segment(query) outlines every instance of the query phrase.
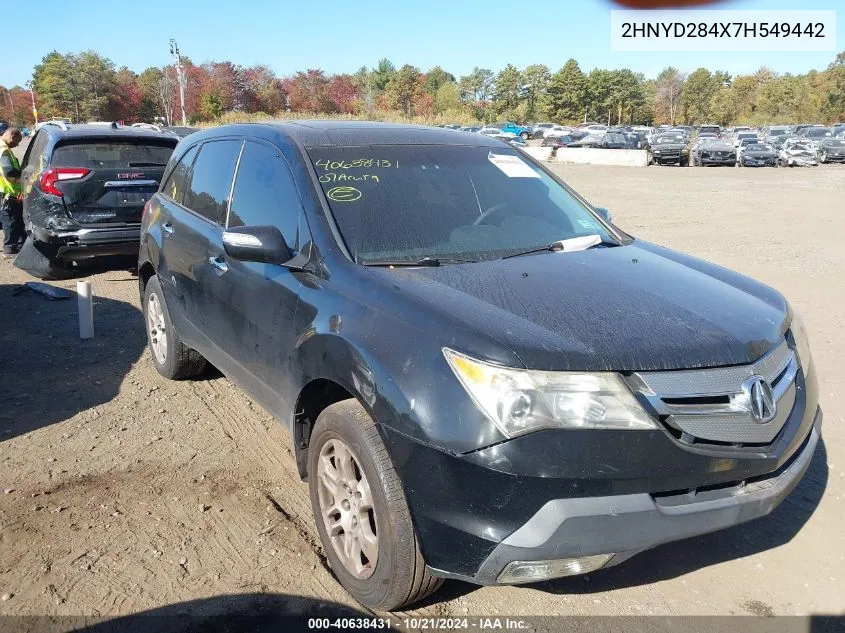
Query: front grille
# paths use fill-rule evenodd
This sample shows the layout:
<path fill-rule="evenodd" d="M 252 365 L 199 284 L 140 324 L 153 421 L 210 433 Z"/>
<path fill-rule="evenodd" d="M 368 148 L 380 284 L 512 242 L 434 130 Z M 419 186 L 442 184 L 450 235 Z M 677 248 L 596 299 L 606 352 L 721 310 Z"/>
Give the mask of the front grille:
<path fill-rule="evenodd" d="M 636 373 L 627 379 L 636 393 L 647 401 L 658 417 L 674 436 L 685 443 L 738 446 L 771 444 L 786 422 L 795 404 L 796 396 L 795 380 L 800 361 L 784 339 L 776 348 L 752 364 L 709 369 Z M 776 413 L 770 421 L 763 424 L 752 415 L 750 397 L 742 385 L 756 375 L 771 385 L 776 405 Z"/>

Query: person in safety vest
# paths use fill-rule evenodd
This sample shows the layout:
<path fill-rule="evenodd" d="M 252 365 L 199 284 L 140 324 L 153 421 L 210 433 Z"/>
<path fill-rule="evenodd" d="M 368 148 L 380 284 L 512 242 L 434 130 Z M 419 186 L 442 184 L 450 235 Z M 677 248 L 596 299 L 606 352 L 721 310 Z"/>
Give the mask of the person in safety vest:
<path fill-rule="evenodd" d="M 19 161 L 12 151 L 22 141 L 22 134 L 17 128 L 9 127 L 0 137 L 0 222 L 4 231 L 3 250 L 3 255 L 14 255 L 19 251 L 24 242 L 26 237 L 23 220 L 22 205 L 21 171 Z"/>

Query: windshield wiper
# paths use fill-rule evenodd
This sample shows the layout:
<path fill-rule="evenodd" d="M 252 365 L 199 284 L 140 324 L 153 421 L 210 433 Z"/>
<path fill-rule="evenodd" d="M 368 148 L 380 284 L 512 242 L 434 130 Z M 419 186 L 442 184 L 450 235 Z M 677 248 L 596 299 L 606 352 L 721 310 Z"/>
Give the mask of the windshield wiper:
<path fill-rule="evenodd" d="M 596 235 L 594 236 L 586 236 L 578 238 L 572 238 L 559 240 L 545 246 L 535 248 L 502 257 L 501 259 L 505 259 L 543 252 L 559 252 L 567 250 L 577 251 L 580 250 L 588 250 L 598 246 L 613 247 L 620 246 L 620 243 L 603 239 Z M 581 241 L 586 237 L 592 237 L 596 240 L 586 246 L 567 249 L 576 240 Z"/>
<path fill-rule="evenodd" d="M 381 266 L 404 267 L 418 267 L 423 266 L 436 267 L 445 264 L 478 263 L 476 260 L 472 260 L 443 257 L 425 257 L 415 261 L 380 261 L 364 262 L 363 265 L 368 266 Z"/>
<path fill-rule="evenodd" d="M 129 162 L 127 166 L 134 167 L 163 167 L 167 165 L 164 163 L 148 162 Z"/>

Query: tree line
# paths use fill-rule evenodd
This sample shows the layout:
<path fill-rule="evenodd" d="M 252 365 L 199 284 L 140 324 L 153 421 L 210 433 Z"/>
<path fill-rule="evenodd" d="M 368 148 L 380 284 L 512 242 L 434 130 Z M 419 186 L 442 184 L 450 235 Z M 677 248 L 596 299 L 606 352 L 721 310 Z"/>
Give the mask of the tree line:
<path fill-rule="evenodd" d="M 425 71 L 407 64 L 398 68 L 388 59 L 381 59 L 373 68 L 363 67 L 353 74 L 329 74 L 315 68 L 279 78 L 265 65 L 244 67 L 225 60 L 196 64 L 184 58 L 186 113 L 191 124 L 265 116 L 327 115 L 446 122 L 487 122 L 504 119 L 522 122 L 545 120 L 568 123 L 591 120 L 609 124 L 770 124 L 794 122 L 829 122 L 845 120 L 845 51 L 825 69 L 798 75 L 780 74 L 764 66 L 753 74 L 733 76 L 726 72 L 701 67 L 688 74 L 667 66 L 657 77 L 648 78 L 629 69 L 594 69 L 585 73 L 573 58 L 555 72 L 540 63 L 521 69 L 509 64 L 498 72 L 480 66 L 460 78 L 438 66 Z M 77 53 L 50 52 L 34 69 L 31 86 L 41 118 L 67 117 L 76 122 L 96 120 L 151 121 L 158 116 L 176 125 L 181 118 L 176 70 L 173 66 L 149 67 L 139 74 L 126 67 L 116 68 L 112 61 L 91 50 Z M 0 117 L 19 124 L 32 124 L 31 90 L 17 86 L 7 89 L 0 85 Z"/>

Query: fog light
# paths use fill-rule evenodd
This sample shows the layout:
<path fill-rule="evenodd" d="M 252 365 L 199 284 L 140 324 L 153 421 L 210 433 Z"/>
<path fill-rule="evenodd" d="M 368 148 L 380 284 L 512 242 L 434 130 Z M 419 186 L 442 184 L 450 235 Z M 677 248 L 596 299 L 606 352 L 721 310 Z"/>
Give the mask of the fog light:
<path fill-rule="evenodd" d="M 575 558 L 568 558 L 555 560 L 535 561 L 515 561 L 508 564 L 498 577 L 498 582 L 505 584 L 513 584 L 537 582 L 550 579 L 587 573 L 599 569 L 605 565 L 615 554 L 611 553 Z"/>

